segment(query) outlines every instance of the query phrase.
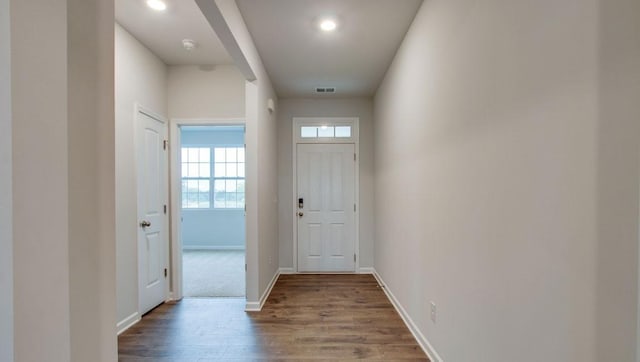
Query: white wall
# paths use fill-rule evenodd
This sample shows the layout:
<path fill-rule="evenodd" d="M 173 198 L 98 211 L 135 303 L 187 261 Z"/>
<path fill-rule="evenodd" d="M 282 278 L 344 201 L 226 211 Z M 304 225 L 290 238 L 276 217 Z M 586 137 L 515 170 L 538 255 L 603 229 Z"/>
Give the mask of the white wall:
<path fill-rule="evenodd" d="M 3 292 L 3 298 L 0 298 L 0 361 L 13 361 L 13 262 L 12 211 L 12 146 L 11 137 L 12 133 L 11 122 L 11 73 L 10 50 L 10 29 L 9 0 L 0 0 L 0 143 L 0 288 Z"/>
<path fill-rule="evenodd" d="M 17 201 L 13 206 L 14 268 L 14 351 L 16 361 L 70 360 L 69 255 L 69 234 L 67 136 L 67 4 L 65 0 L 53 1 L 11 1 L 12 113 L 13 179 L 13 199 Z"/>
<path fill-rule="evenodd" d="M 246 109 L 246 131 L 245 138 L 247 145 L 246 155 L 247 159 L 247 240 L 246 259 L 248 268 L 247 273 L 247 302 L 249 307 L 254 307 L 266 290 L 269 283 L 278 271 L 278 229 L 277 212 L 278 208 L 277 169 L 277 129 L 276 116 L 267 111 L 267 100 L 277 98 L 255 46 L 234 0 L 217 0 L 216 3 L 243 55 L 257 79 L 246 83 L 245 93 Z"/>
<path fill-rule="evenodd" d="M 115 206 L 114 65 L 114 34 L 113 30 L 114 8 L 113 1 L 95 0 L 67 0 L 68 80 L 68 123 L 67 134 L 68 140 L 69 263 L 70 297 L 71 361 L 112 361 L 117 359 L 116 321 Z"/>
<path fill-rule="evenodd" d="M 259 294 L 262 298 L 269 285 L 279 268 L 278 216 L 278 208 L 279 198 L 278 194 L 277 125 L 277 114 L 270 113 L 266 107 L 268 99 L 273 99 L 277 102 L 276 96 L 264 67 L 254 71 L 257 76 L 257 92 L 253 106 L 257 107 L 256 118 L 257 127 L 258 197 L 258 235 L 259 257 Z M 247 84 L 249 88 L 254 84 Z"/>
<path fill-rule="evenodd" d="M 293 237 L 294 209 L 293 191 L 292 140 L 293 117 L 359 117 L 360 135 L 360 225 L 359 229 L 360 237 L 360 267 L 372 267 L 374 250 L 373 219 L 373 161 L 373 101 L 368 98 L 353 98 L 351 99 L 281 99 L 279 103 L 278 122 L 278 154 L 279 224 L 279 251 L 280 267 L 287 268 L 293 267 Z"/>
<path fill-rule="evenodd" d="M 244 118 L 245 110 L 245 81 L 241 73 L 232 65 L 219 65 L 215 66 L 168 66 L 168 110 L 170 119 L 207 118 Z"/>
<path fill-rule="evenodd" d="M 597 285 L 597 353 L 595 359 L 599 361 L 640 361 L 640 338 L 636 323 L 639 319 L 638 307 L 638 225 L 640 218 L 638 211 L 639 168 L 640 160 L 640 60 L 640 2 L 636 0 L 599 0 L 598 43 L 599 119 L 597 144 L 598 158 L 597 200 L 598 214 Z"/>
<path fill-rule="evenodd" d="M 13 215 L 14 351 L 16 361 L 54 361 L 85 360 L 107 361 L 116 359 L 115 327 L 115 277 L 113 222 L 113 98 L 112 49 L 113 2 L 108 0 L 95 1 L 62 0 L 58 1 L 11 1 L 11 80 L 13 192 Z"/>
<path fill-rule="evenodd" d="M 182 209 L 182 246 L 184 250 L 244 250 L 245 246 L 245 218 L 243 209 Z"/>
<path fill-rule="evenodd" d="M 471 1 L 433 1 L 424 2 L 375 98 L 375 268 L 428 340 L 445 361 L 634 361 L 637 298 L 638 188 L 638 91 L 639 57 L 637 36 L 640 12 L 637 1 L 597 2 L 486 1 L 480 6 Z M 437 324 L 429 320 L 428 301 L 437 303 Z"/>
<path fill-rule="evenodd" d="M 115 140 L 116 144 L 116 208 L 117 272 L 117 320 L 120 322 L 138 312 L 137 249 L 137 206 L 136 173 L 134 143 L 134 105 L 137 101 L 144 107 L 162 116 L 167 116 L 167 70 L 165 64 L 118 24 L 115 24 L 115 52 L 116 136 Z"/>

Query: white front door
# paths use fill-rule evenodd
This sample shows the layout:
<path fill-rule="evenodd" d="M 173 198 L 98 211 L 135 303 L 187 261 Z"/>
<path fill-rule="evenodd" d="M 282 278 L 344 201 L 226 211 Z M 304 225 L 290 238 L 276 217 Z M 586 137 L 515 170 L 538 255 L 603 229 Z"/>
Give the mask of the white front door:
<path fill-rule="evenodd" d="M 167 192 L 166 180 L 167 160 L 164 144 L 166 138 L 167 128 L 165 123 L 143 112 L 137 112 L 137 124 L 136 137 L 138 213 L 138 258 L 139 302 L 140 314 L 144 314 L 165 301 L 167 256 L 168 248 L 166 208 Z"/>
<path fill-rule="evenodd" d="M 355 272 L 355 144 L 297 144 L 297 188 L 296 213 L 298 221 L 298 270 L 302 272 Z"/>

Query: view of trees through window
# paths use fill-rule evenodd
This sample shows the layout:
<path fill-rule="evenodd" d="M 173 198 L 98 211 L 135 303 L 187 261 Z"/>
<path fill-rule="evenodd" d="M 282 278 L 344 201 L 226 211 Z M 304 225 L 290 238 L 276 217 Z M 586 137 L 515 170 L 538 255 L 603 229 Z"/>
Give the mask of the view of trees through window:
<path fill-rule="evenodd" d="M 245 151 L 243 147 L 183 147 L 181 151 L 182 195 L 182 207 L 196 209 L 221 208 L 244 208 L 245 202 Z"/>

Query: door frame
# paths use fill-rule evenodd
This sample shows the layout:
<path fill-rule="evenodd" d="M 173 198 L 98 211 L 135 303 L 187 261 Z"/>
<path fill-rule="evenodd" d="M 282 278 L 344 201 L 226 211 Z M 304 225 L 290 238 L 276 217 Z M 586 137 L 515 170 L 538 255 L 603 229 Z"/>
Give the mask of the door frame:
<path fill-rule="evenodd" d="M 136 170 L 135 174 L 136 190 L 136 197 L 138 197 L 139 185 L 138 181 L 139 173 L 139 163 L 137 159 L 139 136 L 138 132 L 139 128 L 139 117 L 140 113 L 144 114 L 153 119 L 163 124 L 165 129 L 165 137 L 169 138 L 169 123 L 166 118 L 137 102 L 134 105 L 134 149 Z M 169 256 L 171 242 L 170 229 L 170 210 L 167 211 L 163 218 L 165 228 L 166 242 L 164 253 L 164 264 L 170 274 L 171 267 Z M 137 283 L 138 293 L 138 313 L 141 318 L 142 315 L 142 296 L 143 288 L 141 288 L 140 271 L 140 256 L 137 252 L 137 269 L 138 279 Z M 170 279 L 166 277 L 164 291 L 164 302 L 170 301 Z M 166 205 L 170 203 L 170 197 L 169 182 L 166 182 L 163 195 Z M 139 220 L 138 200 L 136 200 L 136 218 L 137 234 L 136 243 L 139 243 L 140 232 L 138 224 Z M 165 181 L 169 181 L 168 178 L 170 167 L 168 156 L 165 156 Z M 138 250 L 138 244 L 135 249 Z"/>
<path fill-rule="evenodd" d="M 181 210 L 182 191 L 181 187 L 179 150 L 181 147 L 181 139 L 180 126 L 241 126 L 245 127 L 245 137 L 246 135 L 246 120 L 242 118 L 179 118 L 170 120 L 169 145 L 169 154 L 170 160 L 169 164 L 170 174 L 169 186 L 170 190 L 170 214 L 172 215 L 170 223 L 171 228 L 169 241 L 171 254 L 170 277 L 171 281 L 170 296 L 170 300 L 179 300 L 183 298 L 183 290 L 182 245 L 182 228 L 180 220 Z M 247 241 L 245 236 L 245 255 L 246 253 Z M 245 229 L 247 224 L 245 221 Z"/>
<path fill-rule="evenodd" d="M 354 220 L 355 236 L 354 245 L 354 251 L 356 255 L 356 261 L 354 269 L 354 273 L 360 273 L 360 252 L 359 243 L 360 205 L 359 201 L 360 191 L 360 154 L 359 131 L 359 117 L 293 117 L 292 128 L 292 160 L 293 178 L 292 183 L 292 226 L 293 232 L 292 249 L 293 269 L 294 273 L 299 273 L 298 264 L 298 239 L 297 206 L 297 144 L 354 144 L 354 148 L 356 156 L 355 169 L 354 201 L 356 206 L 356 210 Z M 299 132 L 300 126 L 320 126 L 323 125 L 350 125 L 352 128 L 352 138 L 301 138 Z"/>

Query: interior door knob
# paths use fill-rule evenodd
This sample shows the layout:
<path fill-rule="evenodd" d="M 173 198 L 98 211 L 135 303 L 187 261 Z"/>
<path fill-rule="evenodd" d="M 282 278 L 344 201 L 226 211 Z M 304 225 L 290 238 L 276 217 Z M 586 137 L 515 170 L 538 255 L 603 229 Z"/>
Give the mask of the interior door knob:
<path fill-rule="evenodd" d="M 141 223 L 140 221 L 140 226 L 144 228 L 152 226 L 151 225 L 151 223 L 149 221 L 145 220 L 144 219 Z"/>
<path fill-rule="evenodd" d="M 304 213 L 302 212 L 298 212 L 298 216 L 301 217 L 303 217 Z"/>

